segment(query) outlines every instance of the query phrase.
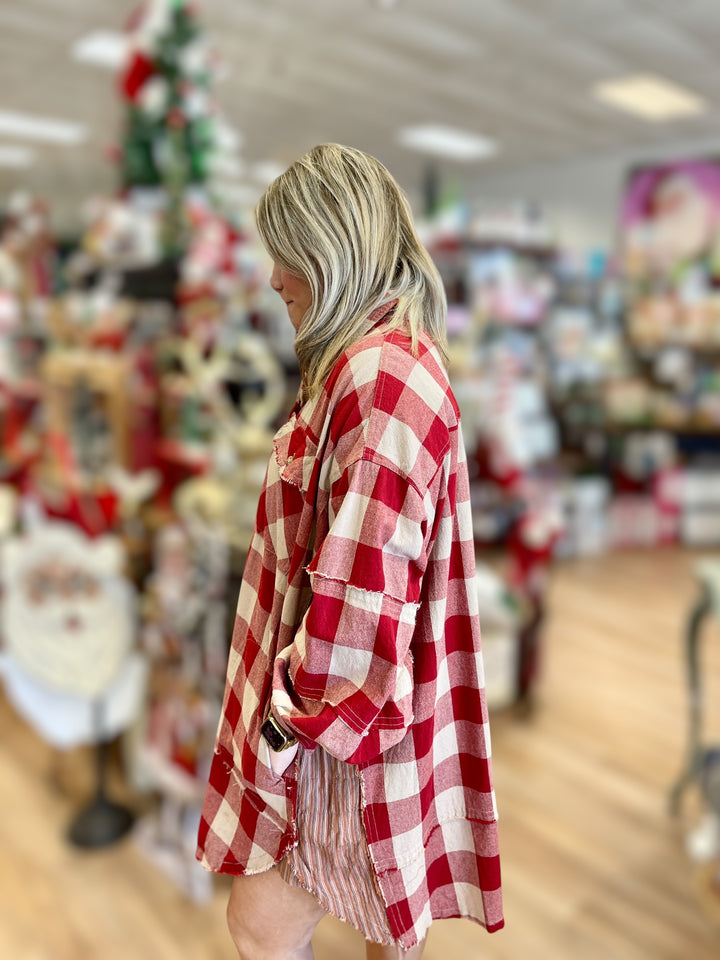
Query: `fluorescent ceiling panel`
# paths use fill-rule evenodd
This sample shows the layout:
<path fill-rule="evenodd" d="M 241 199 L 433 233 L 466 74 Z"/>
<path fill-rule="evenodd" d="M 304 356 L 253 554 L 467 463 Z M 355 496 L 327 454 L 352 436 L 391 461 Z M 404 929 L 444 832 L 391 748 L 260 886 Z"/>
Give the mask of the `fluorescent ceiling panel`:
<path fill-rule="evenodd" d="M 0 145 L 0 167 L 25 167 L 29 166 L 34 162 L 35 154 L 30 148 L 18 145 Z"/>
<path fill-rule="evenodd" d="M 667 122 L 680 118 L 699 115 L 707 111 L 707 104 L 702 98 L 693 92 L 660 77 L 648 74 L 628 76 L 596 85 L 593 89 L 593 94 L 596 99 L 618 109 L 652 122 L 658 123 Z"/>
<path fill-rule="evenodd" d="M 86 128 L 80 124 L 53 118 L 48 118 L 7 110 L 0 110 L 0 134 L 18 137 L 24 139 L 63 144 L 76 144 L 86 139 L 87 133 Z"/>
<path fill-rule="evenodd" d="M 117 70 L 124 64 L 128 48 L 128 37 L 122 33 L 105 30 L 96 30 L 80 38 L 73 44 L 71 52 L 75 60 Z"/>
<path fill-rule="evenodd" d="M 421 125 L 405 128 L 400 131 L 398 139 L 403 146 L 426 153 L 466 162 L 487 158 L 497 153 L 500 146 L 494 141 L 476 134 L 450 127 L 439 125 Z"/>

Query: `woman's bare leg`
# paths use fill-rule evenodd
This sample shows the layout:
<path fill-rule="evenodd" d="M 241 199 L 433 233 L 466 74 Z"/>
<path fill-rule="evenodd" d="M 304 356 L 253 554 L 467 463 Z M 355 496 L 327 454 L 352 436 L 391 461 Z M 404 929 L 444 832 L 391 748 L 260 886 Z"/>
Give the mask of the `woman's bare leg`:
<path fill-rule="evenodd" d="M 398 946 L 386 946 L 370 943 L 366 943 L 366 960 L 420 960 L 425 946 L 424 940 L 408 951 L 404 951 Z"/>
<path fill-rule="evenodd" d="M 311 938 L 316 927 L 325 912 L 312 895 L 302 888 L 291 886 L 284 881 L 276 868 L 251 876 L 236 877 L 233 883 L 227 909 L 228 928 L 241 960 L 313 960 Z"/>

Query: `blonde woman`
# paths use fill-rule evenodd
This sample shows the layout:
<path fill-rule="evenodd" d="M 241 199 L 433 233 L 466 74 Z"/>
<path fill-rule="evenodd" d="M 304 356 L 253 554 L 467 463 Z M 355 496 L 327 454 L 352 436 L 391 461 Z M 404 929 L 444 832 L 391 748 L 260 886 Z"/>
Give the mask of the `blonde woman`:
<path fill-rule="evenodd" d="M 341 918 L 365 934 L 368 958 L 420 958 L 429 925 L 436 918 L 469 917 L 492 931 L 503 926 L 494 796 L 474 582 L 475 565 L 466 468 L 457 408 L 446 374 L 445 300 L 439 276 L 416 235 L 405 196 L 382 163 L 357 150 L 327 143 L 313 149 L 272 183 L 256 208 L 260 235 L 275 263 L 270 284 L 286 303 L 302 375 L 300 396 L 290 418 L 276 435 L 239 596 L 224 705 L 200 829 L 198 855 L 207 869 L 235 875 L 228 908 L 229 929 L 242 960 L 304 960 L 312 957 L 311 935 L 325 912 Z"/>

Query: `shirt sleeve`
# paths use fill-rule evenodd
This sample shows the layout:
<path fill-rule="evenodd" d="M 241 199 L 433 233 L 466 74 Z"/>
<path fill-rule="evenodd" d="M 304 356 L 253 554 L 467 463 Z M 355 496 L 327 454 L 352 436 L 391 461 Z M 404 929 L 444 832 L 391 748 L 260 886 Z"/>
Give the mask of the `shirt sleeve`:
<path fill-rule="evenodd" d="M 292 730 L 306 749 L 320 745 L 338 759 L 357 764 L 371 759 L 401 740 L 413 719 L 413 665 L 410 651 L 425 566 L 428 525 L 426 499 L 408 479 L 392 468 L 365 458 L 353 462 L 333 485 L 331 492 L 331 524 L 323 543 L 307 568 L 311 579 L 312 600 L 294 640 L 276 659 L 273 679 L 272 710 L 279 721 Z"/>

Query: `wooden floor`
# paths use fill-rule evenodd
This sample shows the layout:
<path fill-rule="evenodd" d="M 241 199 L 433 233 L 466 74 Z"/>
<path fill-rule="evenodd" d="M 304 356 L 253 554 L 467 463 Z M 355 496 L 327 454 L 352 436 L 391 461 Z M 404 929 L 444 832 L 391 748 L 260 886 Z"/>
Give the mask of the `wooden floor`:
<path fill-rule="evenodd" d="M 686 731 L 687 703 L 681 652 L 682 622 L 695 593 L 691 554 L 676 551 L 627 554 L 559 565 L 554 577 L 537 707 L 532 718 L 498 714 L 493 723 L 494 764 L 499 808 L 507 926 L 493 936 L 467 921 L 440 921 L 431 929 L 425 960 L 716 960 L 720 955 L 720 929 L 701 906 L 692 868 L 683 850 L 681 827 L 667 817 L 667 788 L 679 770 Z M 61 758 L 65 792 L 54 787 L 49 776 L 54 756 L 17 718 L 0 697 L 0 959 L 13 960 L 232 960 L 234 954 L 223 926 L 227 886 L 220 880 L 210 906 L 193 906 L 128 842 L 105 852 L 81 854 L 62 840 L 66 824 L 88 782 L 86 752 Z M 360 935 L 329 917 L 317 928 L 316 960 L 360 960 L 365 955 Z M 707 633 L 707 675 L 714 685 L 714 704 L 707 725 L 720 744 L 720 626 Z"/>

